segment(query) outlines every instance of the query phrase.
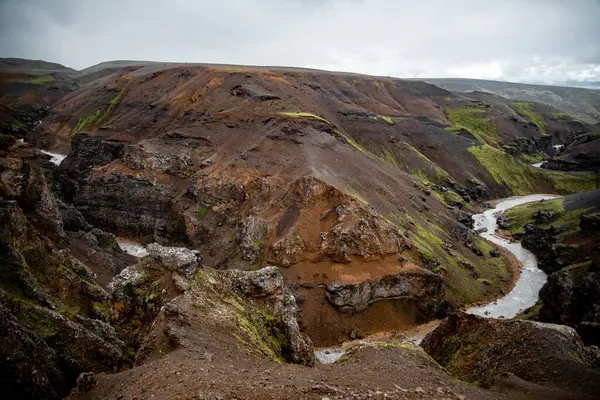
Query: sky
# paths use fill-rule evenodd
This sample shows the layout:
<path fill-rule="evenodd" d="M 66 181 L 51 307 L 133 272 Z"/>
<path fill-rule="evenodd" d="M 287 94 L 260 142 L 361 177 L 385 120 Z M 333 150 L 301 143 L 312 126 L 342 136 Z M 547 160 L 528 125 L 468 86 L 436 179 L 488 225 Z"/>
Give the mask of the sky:
<path fill-rule="evenodd" d="M 600 81 L 600 0 L 347 0 L 0 0 L 0 57 L 18 57 L 57 62 L 78 70 L 107 60 L 137 60 L 295 66 L 409 78 L 438 77 L 463 77 L 528 82 Z"/>

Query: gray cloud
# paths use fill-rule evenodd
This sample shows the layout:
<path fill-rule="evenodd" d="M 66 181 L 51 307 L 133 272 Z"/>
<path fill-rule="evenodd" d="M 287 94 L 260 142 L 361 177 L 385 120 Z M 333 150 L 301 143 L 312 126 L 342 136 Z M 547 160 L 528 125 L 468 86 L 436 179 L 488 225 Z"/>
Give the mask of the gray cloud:
<path fill-rule="evenodd" d="M 502 1 L 452 0 L 395 1 L 391 0 L 132 0 L 0 0 L 0 56 L 32 58 L 59 62 L 75 68 L 83 68 L 102 61 L 120 59 L 301 66 L 405 77 L 441 77 L 454 76 L 529 81 L 600 80 L 600 0 L 506 0 Z"/>

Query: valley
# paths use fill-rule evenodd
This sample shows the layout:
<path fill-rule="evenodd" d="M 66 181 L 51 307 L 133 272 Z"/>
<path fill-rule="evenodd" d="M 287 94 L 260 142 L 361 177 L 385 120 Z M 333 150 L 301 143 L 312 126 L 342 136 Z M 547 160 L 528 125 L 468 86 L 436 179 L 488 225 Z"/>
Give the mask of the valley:
<path fill-rule="evenodd" d="M 2 271 L 0 278 L 0 329 L 7 338 L 0 351 L 11 362 L 2 367 L 7 394 L 24 398 L 227 398 L 593 398 L 600 381 L 598 239 L 600 112 L 593 101 L 544 103 L 503 92 L 475 91 L 418 81 L 298 68 L 122 61 L 108 62 L 80 71 L 49 63 L 34 65 L 14 59 L 0 64 L 0 171 Z M 591 96 L 585 89 L 568 89 L 569 98 Z M 560 368 L 550 371 L 544 353 Z"/>

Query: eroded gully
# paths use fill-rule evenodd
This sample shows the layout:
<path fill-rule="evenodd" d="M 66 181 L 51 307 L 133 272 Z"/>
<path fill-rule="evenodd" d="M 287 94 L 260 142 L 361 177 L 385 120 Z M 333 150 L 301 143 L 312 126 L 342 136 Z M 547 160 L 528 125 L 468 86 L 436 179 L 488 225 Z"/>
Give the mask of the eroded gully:
<path fill-rule="evenodd" d="M 538 268 L 537 260 L 534 254 L 522 247 L 521 243 L 504 238 L 496 234 L 498 227 L 496 220 L 496 216 L 515 206 L 532 202 L 560 197 L 555 195 L 535 194 L 504 199 L 496 203 L 494 209 L 489 209 L 480 214 L 473 215 L 474 225 L 474 230 L 480 232 L 480 236 L 511 252 L 522 264 L 522 269 L 513 289 L 506 295 L 487 304 L 468 308 L 466 312 L 484 317 L 495 318 L 512 318 L 524 310 L 536 304 L 538 300 L 540 291 L 547 279 L 546 274 Z M 403 332 L 405 339 L 418 345 L 427 334 L 435 329 L 438 325 L 439 321 L 432 321 L 428 323 Z M 317 359 L 323 363 L 330 363 L 334 362 L 343 355 L 348 345 L 340 347 L 316 350 Z"/>

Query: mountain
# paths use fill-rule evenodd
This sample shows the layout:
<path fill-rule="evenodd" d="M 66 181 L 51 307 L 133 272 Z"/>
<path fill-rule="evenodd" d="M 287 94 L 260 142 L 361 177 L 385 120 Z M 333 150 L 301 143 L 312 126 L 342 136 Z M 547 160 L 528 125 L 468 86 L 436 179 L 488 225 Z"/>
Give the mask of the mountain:
<path fill-rule="evenodd" d="M 598 123 L 600 119 L 600 91 L 586 88 L 562 86 L 539 85 L 486 80 L 455 78 L 428 78 L 423 80 L 448 90 L 458 92 L 484 91 L 499 95 L 514 100 L 546 103 L 558 108 L 557 112 L 564 112 L 572 115 L 588 123 Z"/>
<path fill-rule="evenodd" d="M 508 252 L 475 234 L 471 215 L 482 211 L 484 201 L 510 196 L 538 193 L 570 194 L 599 188 L 597 173 L 547 170 L 529 165 L 556 156 L 555 146 L 582 142 L 582 137 L 593 137 L 596 127 L 544 103 L 509 99 L 489 92 L 458 93 L 419 81 L 295 68 L 115 61 L 77 72 L 53 72 L 38 86 L 27 80 L 32 71 L 2 72 L 0 102 L 15 110 L 47 110 L 43 120 L 16 130 L 10 123 L 1 126 L 0 196 L 4 246 L 14 272 L 0 277 L 5 332 L 16 332 L 0 353 L 18 361 L 38 352 L 46 357 L 45 380 L 31 384 L 48 398 L 61 397 L 78 382 L 73 396 L 113 397 L 116 386 L 132 392 L 149 384 L 153 395 L 167 389 L 162 374 L 175 368 L 191 368 L 173 390 L 184 395 L 202 365 L 210 378 L 202 383 L 203 391 L 218 381 L 251 393 L 248 398 L 272 398 L 283 380 L 292 380 L 294 387 L 281 389 L 280 397 L 299 396 L 297 390 L 310 390 L 309 398 L 343 393 L 326 385 L 304 387 L 321 369 L 306 369 L 315 362 L 311 346 L 329 346 L 374 334 L 398 331 L 453 314 L 468 305 L 491 301 L 510 291 L 519 274 L 519 264 Z M 367 365 L 397 365 L 391 375 L 370 374 L 379 386 L 404 369 L 403 386 L 421 381 L 416 368 L 449 384 L 457 393 L 496 398 L 495 394 L 457 382 L 418 348 L 402 344 L 359 347 L 331 371 L 350 390 L 367 393 L 344 374 L 363 378 Z M 500 322 L 492 326 L 507 332 L 505 336 L 541 333 L 533 348 L 563 340 L 543 327 Z M 121 253 L 115 237 L 146 245 L 149 255 L 141 260 Z M 19 364 L 7 369 L 7 384 L 18 393 L 18 382 L 32 382 L 30 370 Z M 65 340 L 78 333 L 99 338 L 96 345 Z M 56 167 L 39 149 L 68 156 Z M 590 379 L 592 362 L 585 358 L 577 379 Z M 133 370 L 97 378 L 80 372 L 120 372 L 136 362 Z M 266 377 L 275 381 L 264 393 L 253 382 Z M 560 357 L 583 345 L 577 340 L 569 341 Z M 47 328 L 54 319 L 63 323 L 58 331 Z M 103 364 L 97 353 L 113 349 Z M 278 363 L 302 364 L 290 369 Z M 436 391 L 428 380 L 427 394 Z"/>

